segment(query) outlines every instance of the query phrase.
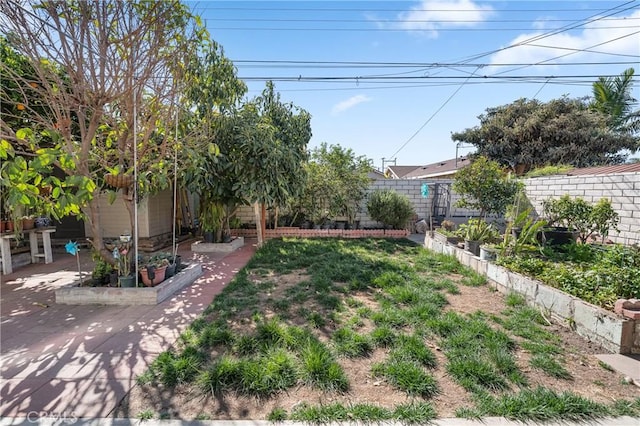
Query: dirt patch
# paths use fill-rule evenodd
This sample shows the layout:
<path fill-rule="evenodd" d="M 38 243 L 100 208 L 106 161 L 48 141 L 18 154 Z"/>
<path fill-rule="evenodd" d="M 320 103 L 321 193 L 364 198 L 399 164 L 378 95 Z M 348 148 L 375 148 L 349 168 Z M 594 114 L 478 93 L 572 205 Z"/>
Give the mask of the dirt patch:
<path fill-rule="evenodd" d="M 339 402 L 343 404 L 368 403 L 390 408 L 409 402 L 413 399 L 394 388 L 383 379 L 372 375 L 370 366 L 385 359 L 388 351 L 384 349 L 377 349 L 367 358 L 348 359 L 340 357 L 339 362 L 343 367 L 350 383 L 350 390 L 342 394 L 321 392 L 302 385 L 268 399 L 257 399 L 228 394 L 218 398 L 198 390 L 194 386 L 181 386 L 169 390 L 161 386 L 136 386 L 116 411 L 115 417 L 133 417 L 146 410 L 152 410 L 158 416 L 183 419 L 265 419 L 274 408 L 282 408 L 289 412 L 301 403 L 320 404 Z M 541 386 L 558 391 L 570 391 L 598 402 L 609 403 L 621 399 L 630 399 L 640 397 L 640 388 L 623 383 L 623 375 L 603 369 L 593 354 L 606 353 L 600 346 L 581 337 L 559 324 L 554 323 L 546 328 L 560 338 L 565 360 L 564 366 L 573 378 L 569 380 L 556 379 L 530 367 L 528 361 L 531 355 L 520 347 L 515 351 L 516 362 L 532 387 Z M 471 394 L 453 381 L 446 371 L 446 358 L 436 342 L 427 342 L 437 357 L 437 368 L 428 371 L 437 379 L 440 393 L 430 400 L 439 417 L 454 417 L 456 409 L 473 406 Z M 505 296 L 488 286 L 470 287 L 459 284 L 460 294 L 446 294 L 449 304 L 444 308 L 463 314 L 470 314 L 479 310 L 491 315 L 498 315 L 506 309 Z M 268 280 L 276 285 L 261 298 L 261 304 L 285 295 L 287 291 L 309 278 L 302 271 L 286 275 L 265 277 L 252 276 L 251 280 L 259 286 Z M 365 291 L 349 294 L 359 305 L 374 310 L 378 308 L 374 292 L 369 293 Z M 364 333 L 374 328 L 368 320 L 357 332 Z M 305 302 L 308 309 L 317 309 L 311 302 Z M 451 275 L 450 279 L 457 283 L 460 277 Z M 354 312 L 355 308 L 346 308 L 346 312 Z M 296 324 L 295 317 L 289 323 Z M 518 390 L 514 385 L 513 392 Z"/>

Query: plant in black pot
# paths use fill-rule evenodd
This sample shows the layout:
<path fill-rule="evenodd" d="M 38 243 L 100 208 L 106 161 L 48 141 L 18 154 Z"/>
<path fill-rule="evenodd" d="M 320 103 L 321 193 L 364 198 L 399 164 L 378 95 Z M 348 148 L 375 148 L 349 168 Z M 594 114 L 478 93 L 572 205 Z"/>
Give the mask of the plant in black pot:
<path fill-rule="evenodd" d="M 499 238 L 499 232 L 493 225 L 488 223 L 484 219 L 471 219 L 466 223 L 460 225 L 457 232 L 460 237 L 464 239 L 465 243 L 465 249 L 478 257 L 480 253 L 480 246 L 484 243 L 493 242 Z"/>
<path fill-rule="evenodd" d="M 545 245 L 562 245 L 572 243 L 576 241 L 577 235 L 574 225 L 574 218 L 581 215 L 580 212 L 583 208 L 577 206 L 573 199 L 567 194 L 557 199 L 551 198 L 543 201 L 543 215 L 547 223 L 543 229 Z"/>
<path fill-rule="evenodd" d="M 201 204 L 199 220 L 205 243 L 222 242 L 222 235 L 224 215 L 224 207 L 222 203 L 211 201 L 203 201 Z"/>

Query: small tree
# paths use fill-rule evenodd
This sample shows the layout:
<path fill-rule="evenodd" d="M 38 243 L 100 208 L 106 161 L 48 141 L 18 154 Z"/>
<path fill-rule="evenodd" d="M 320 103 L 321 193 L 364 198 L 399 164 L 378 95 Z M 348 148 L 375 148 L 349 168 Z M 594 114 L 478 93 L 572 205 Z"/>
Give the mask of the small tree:
<path fill-rule="evenodd" d="M 480 210 L 480 214 L 483 218 L 492 213 L 500 215 L 505 213 L 507 206 L 513 203 L 521 185 L 521 183 L 509 177 L 497 162 L 489 160 L 485 157 L 478 157 L 469 166 L 462 169 L 456 173 L 452 189 L 463 197 L 457 204 L 460 207 Z"/>
<path fill-rule="evenodd" d="M 372 167 L 370 160 L 363 156 L 356 156 L 353 150 L 336 145 L 323 144 L 311 152 L 311 161 L 306 165 L 307 175 L 307 180 L 301 201 L 301 208 L 314 222 L 329 217 L 335 217 L 344 216 L 351 224 L 355 220 L 360 203 L 365 197 L 370 181 L 368 174 Z"/>
<path fill-rule="evenodd" d="M 367 208 L 372 219 L 383 223 L 385 228 L 389 226 L 393 229 L 404 229 L 408 221 L 415 213 L 412 205 L 407 196 L 400 194 L 393 190 L 376 190 L 370 194 L 367 204 Z"/>

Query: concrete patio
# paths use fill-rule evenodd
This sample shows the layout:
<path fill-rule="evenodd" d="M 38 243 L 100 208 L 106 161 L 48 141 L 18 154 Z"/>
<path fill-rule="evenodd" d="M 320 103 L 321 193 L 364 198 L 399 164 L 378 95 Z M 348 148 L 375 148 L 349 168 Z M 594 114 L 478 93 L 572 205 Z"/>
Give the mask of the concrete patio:
<path fill-rule="evenodd" d="M 248 241 L 244 247 L 231 253 L 196 253 L 183 249 L 179 251 L 184 262 L 201 262 L 205 274 L 191 285 L 156 306 L 106 306 L 96 305 L 74 306 L 55 304 L 54 290 L 78 280 L 76 258 L 63 252 L 54 252 L 54 262 L 49 264 L 40 263 L 18 268 L 11 274 L 1 277 L 0 324 L 0 374 L 2 381 L 0 388 L 0 417 L 24 417 L 35 412 L 42 416 L 53 416 L 66 413 L 77 418 L 106 418 L 135 384 L 135 380 L 160 353 L 170 347 L 181 333 L 205 308 L 252 256 L 255 250 L 255 241 Z M 81 269 L 90 276 L 92 265 L 88 250 L 81 252 Z"/>

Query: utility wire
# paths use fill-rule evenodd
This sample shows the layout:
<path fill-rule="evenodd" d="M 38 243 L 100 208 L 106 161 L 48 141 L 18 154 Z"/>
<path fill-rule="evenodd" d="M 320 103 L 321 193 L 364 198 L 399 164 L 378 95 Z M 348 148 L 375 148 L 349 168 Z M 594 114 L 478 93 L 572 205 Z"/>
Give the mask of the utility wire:
<path fill-rule="evenodd" d="M 473 76 L 473 75 L 468 76 L 466 81 L 459 85 L 458 87 L 443 103 L 422 125 L 407 141 L 402 144 L 400 148 L 388 158 L 393 158 L 412 140 L 421 132 L 423 128 L 427 126 L 432 119 L 439 113 L 460 90 L 464 87 L 465 83 L 469 81 Z M 474 72 L 474 73 L 481 68 L 479 66 Z"/>
<path fill-rule="evenodd" d="M 289 32 L 299 31 L 308 32 L 401 32 L 405 32 L 412 31 L 416 32 L 425 31 L 450 32 L 514 32 L 531 31 L 530 27 L 524 28 L 497 28 L 427 28 L 340 28 L 332 27 L 328 28 L 316 27 L 300 27 L 296 28 L 274 27 L 214 27 L 209 27 L 210 30 L 221 31 L 266 31 Z M 628 25 L 624 26 L 599 26 L 598 29 L 630 29 L 637 28 L 637 25 Z M 550 31 L 561 31 L 563 27 L 552 29 Z"/>

